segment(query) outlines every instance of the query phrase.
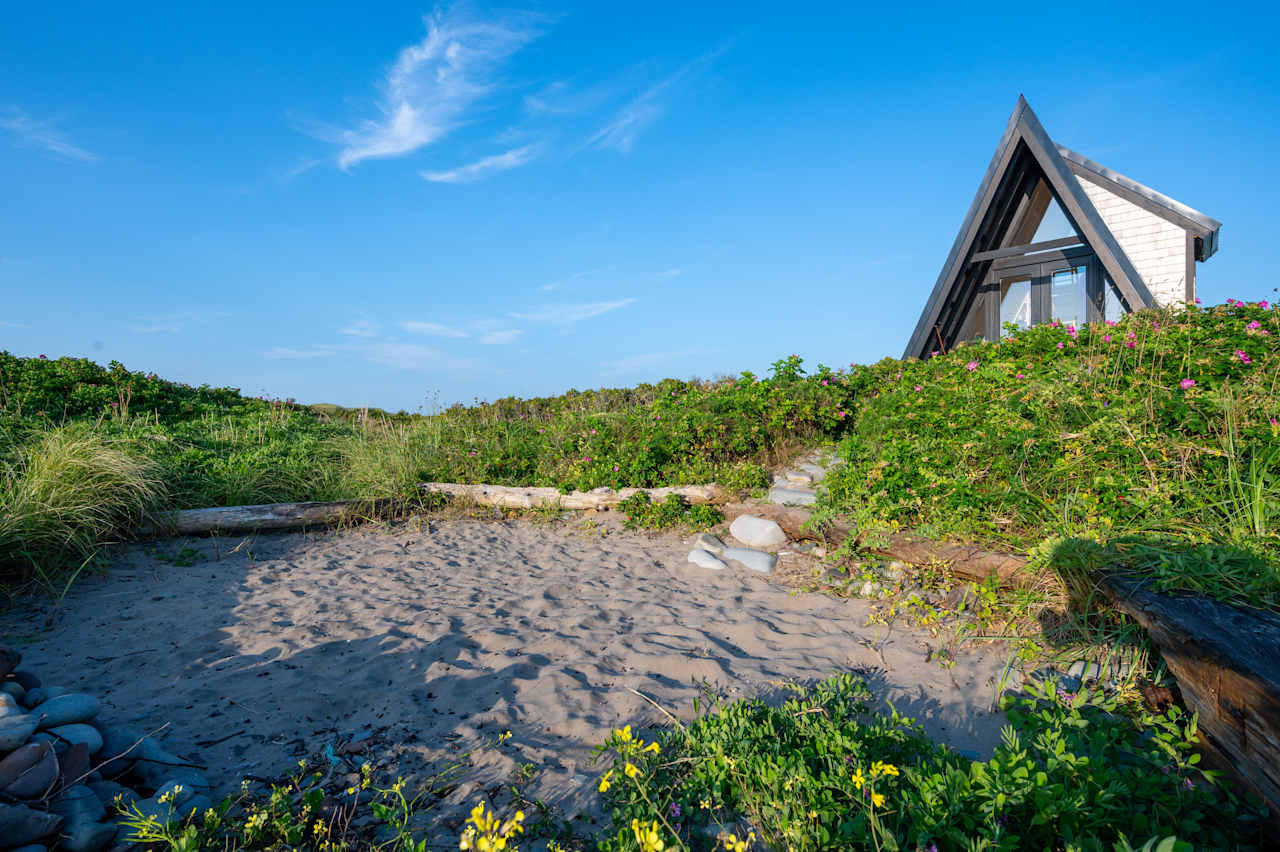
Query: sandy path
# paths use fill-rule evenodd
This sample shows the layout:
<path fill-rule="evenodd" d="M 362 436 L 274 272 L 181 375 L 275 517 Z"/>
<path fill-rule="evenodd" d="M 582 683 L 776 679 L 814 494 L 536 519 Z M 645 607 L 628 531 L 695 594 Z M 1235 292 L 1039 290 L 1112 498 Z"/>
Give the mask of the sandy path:
<path fill-rule="evenodd" d="M 104 716 L 150 729 L 171 722 L 163 738 L 169 749 L 208 765 L 215 785 L 228 790 L 245 774 L 274 775 L 299 757 L 345 741 L 361 729 L 375 729 L 373 755 L 395 753 L 390 770 L 408 772 L 511 730 L 510 743 L 477 753 L 475 771 L 453 799 L 469 802 L 476 788 L 508 781 L 517 761 L 540 766 L 526 792 L 573 815 L 592 797 L 594 776 L 588 750 L 618 724 L 661 724 L 663 715 L 627 689 L 637 689 L 686 718 L 703 681 L 722 696 L 768 695 L 786 680 L 808 681 L 851 669 L 866 671 L 873 690 L 925 724 L 932 735 L 957 747 L 990 754 L 1003 719 L 987 712 L 1003 657 L 996 651 L 964 655 L 950 673 L 924 660 L 927 636 L 897 628 L 879 654 L 859 640 L 883 641 L 886 630 L 865 627 L 867 604 L 793 592 L 737 571 L 709 572 L 685 563 L 687 548 L 678 538 L 614 532 L 603 537 L 572 526 L 464 520 L 338 532 L 261 536 L 228 553 L 239 540 L 207 540 L 182 540 L 121 547 L 114 555 L 110 577 L 85 579 L 72 590 L 51 629 L 40 626 L 48 605 L 0 616 L 3 632 L 47 683 L 81 688 L 104 699 Z M 189 567 L 175 567 L 154 557 L 188 547 L 208 557 Z"/>

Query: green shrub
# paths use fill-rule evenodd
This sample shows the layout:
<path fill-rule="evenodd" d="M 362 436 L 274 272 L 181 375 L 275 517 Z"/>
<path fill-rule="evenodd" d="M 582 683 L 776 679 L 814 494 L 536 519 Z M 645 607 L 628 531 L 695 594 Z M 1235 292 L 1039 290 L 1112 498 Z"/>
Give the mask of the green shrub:
<path fill-rule="evenodd" d="M 1175 709 L 1164 715 L 1133 720 L 1117 713 L 1115 702 L 1098 693 L 1060 694 L 1051 685 L 1005 703 L 1010 724 L 990 761 L 970 760 L 929 740 L 915 723 L 895 712 L 883 717 L 868 712 L 870 696 L 862 680 L 842 674 L 811 689 L 795 687 L 793 696 L 776 708 L 759 700 L 738 700 L 702 717 L 687 727 L 662 731 L 655 747 L 638 740 L 628 728 L 616 731 L 597 753 L 612 763 L 600 786 L 612 808 L 612 828 L 599 848 L 616 852 L 644 848 L 631 826 L 654 829 L 668 849 L 731 848 L 752 832 L 772 848 L 794 850 L 912 849 L 925 850 L 1111 849 L 1117 844 L 1174 836 L 1202 848 L 1248 848 L 1259 841 L 1259 812 L 1242 806 L 1197 765 L 1195 723 Z"/>
<path fill-rule="evenodd" d="M 661 503 L 653 504 L 647 492 L 639 492 L 619 502 L 619 510 L 627 515 L 624 525 L 629 529 L 668 529 L 679 526 L 694 529 L 707 529 L 721 522 L 724 516 L 716 507 L 706 504 L 691 505 L 679 494 L 669 494 Z"/>
<path fill-rule="evenodd" d="M 1099 323 L 1079 329 L 1044 324 L 997 342 L 966 345 L 924 361 L 885 361 L 853 373 L 849 390 L 859 398 L 855 424 L 839 446 L 846 464 L 828 477 L 827 512 L 852 515 L 861 530 L 909 528 L 939 537 L 966 538 L 1029 550 L 1046 539 L 1087 539 L 1103 542 L 1138 536 L 1193 545 L 1227 543 L 1275 566 L 1280 539 L 1280 409 L 1280 313 L 1265 304 L 1230 303 L 1212 308 L 1139 312 L 1113 325 Z M 1280 602 L 1280 585 L 1272 584 L 1271 603 Z"/>

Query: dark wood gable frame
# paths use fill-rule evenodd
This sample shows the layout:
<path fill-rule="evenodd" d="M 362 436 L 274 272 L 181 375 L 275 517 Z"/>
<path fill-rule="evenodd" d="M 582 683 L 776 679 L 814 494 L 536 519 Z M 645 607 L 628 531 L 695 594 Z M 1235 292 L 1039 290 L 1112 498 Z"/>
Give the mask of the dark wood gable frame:
<path fill-rule="evenodd" d="M 1050 139 L 1024 97 L 1020 96 L 996 151 L 904 353 L 904 357 L 924 357 L 932 351 L 951 348 L 978 296 L 993 262 L 1008 254 L 1057 248 L 1068 243 L 1084 242 L 1128 306 L 1135 309 L 1154 305 L 1152 295 L 1073 174 L 1057 145 Z M 1002 253 L 1012 245 L 1042 178 L 1082 239 L 1055 240 Z"/>

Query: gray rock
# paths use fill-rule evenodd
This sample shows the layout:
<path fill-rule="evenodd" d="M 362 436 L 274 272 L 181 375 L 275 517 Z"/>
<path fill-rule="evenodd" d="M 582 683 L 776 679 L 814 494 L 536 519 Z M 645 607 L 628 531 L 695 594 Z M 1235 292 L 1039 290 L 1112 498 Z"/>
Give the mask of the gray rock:
<path fill-rule="evenodd" d="M 879 597 L 883 588 L 880 583 L 872 581 L 865 581 L 859 589 L 859 596 L 866 598 Z"/>
<path fill-rule="evenodd" d="M 34 688 L 40 687 L 42 683 L 38 677 L 29 671 L 19 670 L 11 673 L 11 679 L 15 681 L 25 689 L 29 691 Z"/>
<path fill-rule="evenodd" d="M 76 693 L 67 693 L 54 696 L 32 708 L 32 714 L 40 718 L 39 729 L 47 729 L 70 724 L 87 722 L 99 713 L 101 705 L 97 698 L 91 695 Z"/>
<path fill-rule="evenodd" d="M 700 567 L 712 570 L 722 570 L 727 568 L 727 564 L 713 554 L 705 550 L 699 549 L 693 549 L 688 556 L 688 562 L 696 565 Z"/>
<path fill-rule="evenodd" d="M 817 545 L 811 550 L 811 555 L 819 559 L 825 559 L 828 554 L 828 550 L 825 546 Z"/>
<path fill-rule="evenodd" d="M 31 843 L 56 833 L 63 826 L 64 818 L 57 814 L 38 811 L 19 805 L 0 805 L 0 837 L 7 846 L 20 846 Z"/>
<path fill-rule="evenodd" d="M 782 478 L 784 482 L 799 485 L 809 485 L 814 482 L 814 478 L 811 473 L 801 470 L 788 470 L 783 473 Z"/>
<path fill-rule="evenodd" d="M 95 794 L 86 785 L 78 784 L 65 790 L 49 802 L 49 810 L 66 818 L 68 826 L 80 822 L 95 822 L 102 819 L 106 814 L 104 806 Z"/>
<path fill-rule="evenodd" d="M 718 554 L 724 551 L 725 545 L 720 539 L 707 533 L 699 533 L 692 543 L 692 547 L 714 554 Z"/>
<path fill-rule="evenodd" d="M 127 808 L 142 797 L 130 788 L 113 781 L 101 780 L 99 781 L 89 782 L 86 786 L 93 791 L 109 814 L 114 814 L 122 807 Z"/>
<path fill-rule="evenodd" d="M 43 687 L 37 687 L 28 689 L 24 697 L 24 703 L 26 707 L 31 708 L 44 701 L 49 697 Z"/>
<path fill-rule="evenodd" d="M 776 505 L 806 506 L 814 504 L 817 498 L 815 493 L 809 490 L 790 488 L 775 487 L 769 490 L 768 500 Z"/>
<path fill-rule="evenodd" d="M 103 744 L 101 735 L 96 728 L 89 724 L 81 723 L 74 723 L 48 729 L 47 732 L 61 740 L 73 745 L 81 742 L 85 743 L 88 749 L 89 755 L 96 755 L 102 748 Z"/>
<path fill-rule="evenodd" d="M 807 463 L 799 465 L 799 471 L 808 474 L 811 482 L 816 483 L 822 481 L 828 472 L 825 468 L 815 464 Z"/>
<path fill-rule="evenodd" d="M 0 718 L 11 716 L 23 715 L 27 712 L 10 693 L 6 692 L 0 692 Z"/>
<path fill-rule="evenodd" d="M 43 797 L 51 791 L 57 781 L 60 768 L 52 745 L 48 743 L 33 742 L 23 746 L 13 752 L 0 763 L 0 785 L 6 794 L 20 799 L 34 799 Z"/>
<path fill-rule="evenodd" d="M 1072 663 L 1067 672 L 1067 677 L 1076 679 L 1081 682 L 1085 682 L 1097 680 L 1102 674 L 1101 668 L 1098 664 L 1082 660 L 1077 660 Z"/>
<path fill-rule="evenodd" d="M 178 780 L 171 780 L 164 783 L 157 788 L 153 797 L 158 801 L 167 796 L 176 806 L 195 796 L 195 791 Z"/>
<path fill-rule="evenodd" d="M 8 646 L 0 646 L 0 680 L 5 678 L 21 663 L 22 655 L 18 650 Z"/>
<path fill-rule="evenodd" d="M 778 558 L 772 554 L 752 549 L 744 548 L 728 547 L 722 555 L 724 560 L 728 562 L 759 573 L 771 573 Z"/>
<path fill-rule="evenodd" d="M 10 752 L 22 745 L 29 739 L 36 730 L 38 722 L 35 716 L 30 714 L 22 716 L 11 716 L 0 718 L 0 752 Z"/>
<path fill-rule="evenodd" d="M 0 684 L 0 690 L 8 694 L 24 707 L 26 706 L 24 699 L 26 692 L 25 688 L 17 681 L 9 680 Z"/>
<path fill-rule="evenodd" d="M 97 724 L 96 726 L 103 739 L 103 744 L 99 759 L 109 761 L 100 768 L 106 777 L 114 778 L 130 770 L 134 764 L 134 760 L 127 755 L 138 755 L 139 749 L 134 745 L 144 737 L 144 732 L 131 727 L 105 724 Z"/>
<path fill-rule="evenodd" d="M 753 548 L 777 546 L 784 544 L 788 541 L 786 534 L 777 523 L 771 520 L 747 514 L 740 516 L 734 520 L 730 526 L 730 532 L 734 538 L 746 545 Z"/>
<path fill-rule="evenodd" d="M 107 823 L 87 821 L 81 821 L 70 824 L 64 829 L 57 848 L 69 852 L 99 852 L 107 847 L 116 837 L 118 828 L 114 823 Z"/>
<path fill-rule="evenodd" d="M 956 753 L 962 757 L 974 762 L 982 761 L 982 756 L 978 751 L 970 749 L 957 749 Z"/>

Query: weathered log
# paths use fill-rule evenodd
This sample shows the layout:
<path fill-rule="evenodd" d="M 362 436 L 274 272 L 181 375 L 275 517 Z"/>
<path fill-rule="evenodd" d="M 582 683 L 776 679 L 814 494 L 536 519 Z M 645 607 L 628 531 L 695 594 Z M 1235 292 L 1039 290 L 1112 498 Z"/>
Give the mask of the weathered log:
<path fill-rule="evenodd" d="M 972 545 L 939 542 L 900 533 L 891 535 L 886 545 L 866 547 L 867 552 L 890 559 L 917 565 L 940 565 L 953 574 L 966 580 L 982 582 L 994 573 L 1002 584 L 1014 584 L 1026 566 L 1026 559 L 1013 553 L 991 551 Z M 808 509 L 771 504 L 731 503 L 722 507 L 726 519 L 732 521 L 744 513 L 774 520 L 791 539 L 820 541 L 837 546 L 856 531 L 847 522 L 832 521 L 815 528 L 807 526 L 812 513 Z"/>
<path fill-rule="evenodd" d="M 155 516 L 151 523 L 141 528 L 139 534 L 145 536 L 170 535 L 202 535 L 291 529 L 309 526 L 329 526 L 348 520 L 355 520 L 383 514 L 394 502 L 386 499 L 373 501 L 367 500 L 285 503 L 183 510 L 161 513 Z"/>
<path fill-rule="evenodd" d="M 891 535 L 887 545 L 880 547 L 869 547 L 867 552 L 915 565 L 937 565 L 954 575 L 973 582 L 983 582 L 994 574 L 1002 585 L 1016 585 L 1027 567 L 1027 560 L 1017 554 L 987 550 L 973 545 L 934 541 L 900 533 Z"/>
<path fill-rule="evenodd" d="M 643 489 L 639 488 L 625 488 L 617 490 L 605 487 L 586 492 L 575 491 L 565 494 L 553 487 L 515 487 L 480 484 L 433 483 L 418 486 L 425 493 L 439 494 L 454 498 L 462 497 L 479 504 L 507 508 L 526 509 L 557 505 L 568 510 L 612 508 L 636 493 L 645 492 L 655 504 L 664 500 L 671 494 L 679 495 L 692 504 L 706 504 L 724 502 L 728 494 L 719 486 L 714 484 Z"/>
<path fill-rule="evenodd" d="M 1270 806 L 1273 821 L 1280 818 L 1280 615 L 1250 608 L 1228 605 L 1205 597 L 1167 595 L 1146 589 L 1142 581 L 1131 576 L 1107 575 L 1100 584 L 1116 608 L 1128 614 L 1148 632 L 1177 681 L 1187 707 L 1198 714 L 1199 729 L 1217 749 L 1227 755 L 1234 771 Z"/>
<path fill-rule="evenodd" d="M 346 521 L 382 516 L 397 504 L 392 499 L 267 504 L 172 511 L 159 514 L 138 532 L 143 536 L 172 535 L 200 535 L 293 529 L 308 526 L 330 526 Z M 562 494 L 555 488 L 518 488 L 490 485 L 467 485 L 448 483 L 427 483 L 420 486 L 423 493 L 467 498 L 478 504 L 507 508 L 534 508 L 558 504 L 565 509 L 601 509 L 613 507 L 631 495 L 644 490 L 655 503 L 664 500 L 671 494 L 678 494 L 692 504 L 717 503 L 726 499 L 725 491 L 715 484 L 646 489 L 628 488 L 617 490 L 606 488 Z"/>

